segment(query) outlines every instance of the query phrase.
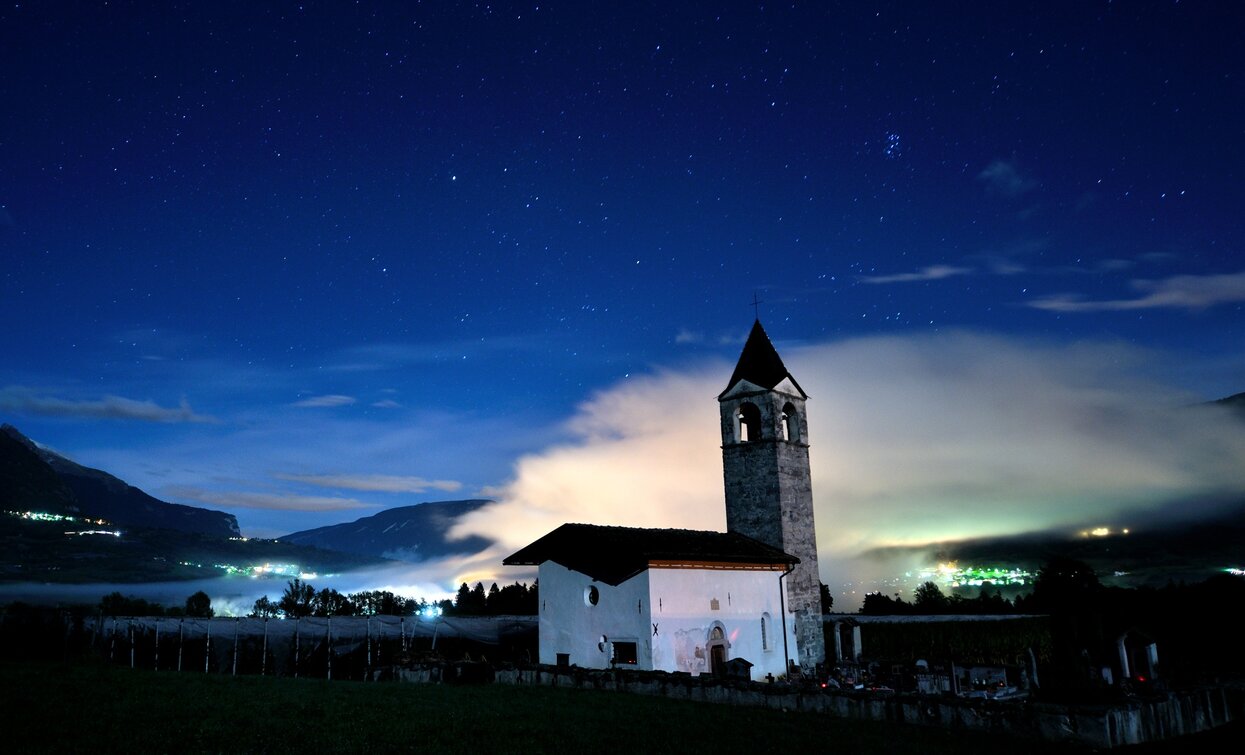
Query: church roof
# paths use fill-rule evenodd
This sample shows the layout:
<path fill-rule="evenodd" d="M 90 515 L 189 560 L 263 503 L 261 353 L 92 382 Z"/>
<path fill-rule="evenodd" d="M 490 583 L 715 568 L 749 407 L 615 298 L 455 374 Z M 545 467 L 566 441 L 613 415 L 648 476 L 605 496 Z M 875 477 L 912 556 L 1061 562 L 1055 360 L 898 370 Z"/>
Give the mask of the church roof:
<path fill-rule="evenodd" d="M 788 371 L 758 319 L 755 321 L 727 387 L 719 397 L 723 396 L 741 380 L 745 380 L 766 390 L 772 390 L 787 378 L 803 398 L 808 398 Z"/>
<path fill-rule="evenodd" d="M 654 562 L 681 562 L 727 564 L 780 566 L 798 563 L 798 558 L 741 534 L 679 529 L 652 529 L 567 523 L 503 560 L 504 565 L 538 565 L 549 560 L 587 575 L 598 581 L 615 586 L 648 568 Z"/>

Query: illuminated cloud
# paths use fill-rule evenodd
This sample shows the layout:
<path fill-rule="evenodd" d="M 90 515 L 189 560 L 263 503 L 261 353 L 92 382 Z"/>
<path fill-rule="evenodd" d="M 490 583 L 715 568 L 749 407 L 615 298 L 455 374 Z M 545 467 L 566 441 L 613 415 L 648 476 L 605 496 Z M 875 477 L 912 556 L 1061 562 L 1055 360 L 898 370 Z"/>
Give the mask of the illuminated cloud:
<path fill-rule="evenodd" d="M 1209 275 L 1183 275 L 1155 281 L 1147 280 L 1133 280 L 1131 286 L 1143 294 L 1135 298 L 1111 300 L 1088 300 L 1072 294 L 1063 294 L 1042 298 L 1028 303 L 1034 308 L 1060 312 L 1118 311 L 1163 308 L 1198 310 L 1221 304 L 1245 301 L 1245 272 L 1231 274 Z"/>
<path fill-rule="evenodd" d="M 356 404 L 356 399 L 350 396 L 335 394 L 329 395 L 315 396 L 295 402 L 292 406 L 309 408 L 338 407 Z"/>
<path fill-rule="evenodd" d="M 978 179 L 984 182 L 989 190 L 1008 196 L 1018 196 L 1036 187 L 1036 182 L 1022 175 L 1014 162 L 1000 159 L 996 159 L 978 174 Z"/>
<path fill-rule="evenodd" d="M 203 503 L 227 509 L 238 508 L 248 508 L 287 511 L 321 512 L 349 510 L 364 508 L 379 508 L 378 506 L 350 498 L 324 497 L 237 491 L 226 492 L 207 490 L 186 486 L 175 486 L 165 489 L 164 493 L 170 497 Z"/>
<path fill-rule="evenodd" d="M 916 272 L 878 276 L 862 276 L 861 281 L 865 283 L 878 284 L 907 282 L 930 281 L 944 279 L 950 277 L 969 274 L 973 272 L 972 268 L 943 265 L 935 265 L 926 267 Z"/>
<path fill-rule="evenodd" d="M 391 399 L 385 399 L 372 403 L 373 408 L 401 408 L 401 404 Z"/>
<path fill-rule="evenodd" d="M 323 487 L 374 492 L 404 492 L 421 493 L 431 489 L 451 492 L 461 489 L 462 483 L 451 480 L 428 480 L 420 477 L 410 476 L 376 475 L 312 475 L 276 474 L 278 479 L 304 483 Z"/>
<path fill-rule="evenodd" d="M 152 401 L 141 401 L 110 395 L 98 400 L 73 400 L 36 395 L 33 391 L 19 386 L 9 386 L 0 390 L 0 409 L 39 416 L 70 417 L 93 419 L 110 419 L 162 423 L 214 423 L 218 421 L 214 417 L 195 413 L 184 398 L 176 408 L 160 406 Z"/>
<path fill-rule="evenodd" d="M 1061 346 L 961 333 L 931 338 L 872 338 L 783 351 L 785 360 L 808 393 L 812 468 L 819 541 L 827 581 L 861 574 L 868 567 L 854 558 L 874 547 L 1074 527 L 1088 520 L 1148 511 L 1173 501 L 1245 492 L 1245 435 L 1238 421 L 1216 406 L 1191 406 L 1195 398 L 1136 378 L 1159 358 L 1124 345 L 1101 343 Z M 565 522 L 714 529 L 725 528 L 716 397 L 731 369 L 718 363 L 683 372 L 667 372 L 617 385 L 585 402 L 568 424 L 574 440 L 522 458 L 500 502 L 466 516 L 454 535 L 478 534 L 498 540 L 498 545 L 462 566 L 498 574 L 497 560 Z"/>

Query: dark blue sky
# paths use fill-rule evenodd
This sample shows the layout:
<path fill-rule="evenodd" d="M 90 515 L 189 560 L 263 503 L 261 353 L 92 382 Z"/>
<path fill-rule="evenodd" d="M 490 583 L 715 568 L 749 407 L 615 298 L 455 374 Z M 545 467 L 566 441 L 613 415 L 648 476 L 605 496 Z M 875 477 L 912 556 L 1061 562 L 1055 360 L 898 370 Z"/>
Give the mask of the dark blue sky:
<path fill-rule="evenodd" d="M 487 492 L 509 480 L 515 459 L 567 438 L 562 424 L 580 402 L 636 376 L 734 358 L 753 319 L 752 294 L 780 349 L 883 336 L 917 339 L 964 331 L 1028 344 L 1115 344 L 1149 355 L 1138 375 L 1202 399 L 1245 391 L 1245 222 L 1245 55 L 1240 40 L 1245 14 L 1237 3 L 443 3 L 166 3 L 9 4 L 0 16 L 0 418 L 85 463 L 102 466 L 167 498 L 237 511 L 245 528 L 286 531 L 368 512 L 349 509 Z M 460 482 L 421 488 L 416 478 Z"/>

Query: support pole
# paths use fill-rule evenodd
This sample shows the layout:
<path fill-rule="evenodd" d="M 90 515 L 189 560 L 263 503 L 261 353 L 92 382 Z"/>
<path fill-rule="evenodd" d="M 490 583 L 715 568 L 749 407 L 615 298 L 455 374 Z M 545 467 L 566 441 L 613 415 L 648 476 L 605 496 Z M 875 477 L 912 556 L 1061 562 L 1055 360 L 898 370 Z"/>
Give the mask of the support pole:
<path fill-rule="evenodd" d="M 237 675 L 239 648 L 239 628 L 240 618 L 235 617 L 234 647 L 233 650 L 232 675 L 235 676 Z"/>
<path fill-rule="evenodd" d="M 300 640 L 301 618 L 296 618 L 295 646 L 294 659 L 294 677 L 298 679 L 299 673 Z"/>
<path fill-rule="evenodd" d="M 180 673 L 182 670 L 184 634 L 184 618 L 179 620 L 178 658 L 177 665 L 177 669 Z"/>
<path fill-rule="evenodd" d="M 266 675 L 266 662 L 267 648 L 268 626 L 268 617 L 264 617 L 263 633 L 263 637 L 261 659 L 261 676 Z"/>
<path fill-rule="evenodd" d="M 332 646 L 331 623 L 331 616 L 327 617 L 326 632 L 326 652 L 327 674 L 327 680 L 331 682 L 332 676 Z"/>
<path fill-rule="evenodd" d="M 160 637 L 159 632 L 160 627 L 159 622 L 157 618 L 155 625 L 155 634 L 154 667 L 155 672 L 159 670 L 159 641 Z"/>
<path fill-rule="evenodd" d="M 130 665 L 131 669 L 135 668 L 135 631 L 132 618 L 129 622 L 130 657 Z"/>
<path fill-rule="evenodd" d="M 369 616 L 366 621 L 367 641 L 367 655 L 366 674 L 369 679 L 371 675 L 372 659 L 372 646 L 371 623 L 371 617 Z"/>
<path fill-rule="evenodd" d="M 205 645 L 204 674 L 209 673 L 210 668 L 211 644 L 211 620 L 210 618 L 206 620 L 207 622 L 207 631 Z"/>

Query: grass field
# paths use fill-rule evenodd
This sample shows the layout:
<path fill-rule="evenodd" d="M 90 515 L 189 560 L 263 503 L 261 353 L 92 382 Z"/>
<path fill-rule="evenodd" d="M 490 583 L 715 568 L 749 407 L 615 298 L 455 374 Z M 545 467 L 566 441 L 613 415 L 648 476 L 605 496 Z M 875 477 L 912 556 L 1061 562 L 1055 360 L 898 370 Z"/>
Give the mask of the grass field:
<path fill-rule="evenodd" d="M 1037 753 L 1085 751 L 1025 740 L 880 723 L 839 720 L 821 715 L 734 707 L 606 692 L 496 685 L 464 686 L 345 682 L 248 676 L 238 677 L 134 670 L 96 665 L 0 663 L 0 739 L 6 752 L 298 752 L 303 753 L 416 751 L 490 753 L 588 752 L 685 753 L 843 752 L 848 753 Z"/>

